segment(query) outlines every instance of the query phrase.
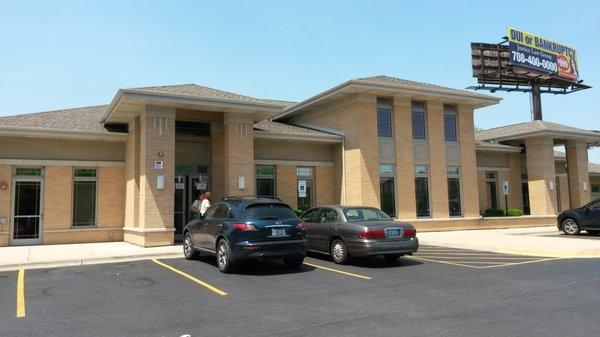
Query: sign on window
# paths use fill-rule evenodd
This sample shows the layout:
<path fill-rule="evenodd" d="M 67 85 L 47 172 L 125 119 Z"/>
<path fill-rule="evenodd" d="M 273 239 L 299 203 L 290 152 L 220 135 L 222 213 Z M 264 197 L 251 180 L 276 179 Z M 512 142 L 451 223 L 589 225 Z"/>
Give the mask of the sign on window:
<path fill-rule="evenodd" d="M 306 188 L 307 186 L 307 181 L 305 180 L 298 180 L 298 197 L 303 198 L 307 196 Z"/>

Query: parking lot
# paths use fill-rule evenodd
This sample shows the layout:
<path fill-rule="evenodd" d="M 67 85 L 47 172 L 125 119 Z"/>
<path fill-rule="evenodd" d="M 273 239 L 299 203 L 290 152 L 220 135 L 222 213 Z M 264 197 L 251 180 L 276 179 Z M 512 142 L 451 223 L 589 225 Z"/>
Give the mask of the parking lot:
<path fill-rule="evenodd" d="M 521 336 L 595 336 L 600 309 L 600 261 L 596 259 L 550 259 L 424 246 L 419 253 L 389 266 L 383 259 L 357 260 L 350 265 L 338 266 L 325 257 L 311 255 L 300 269 L 289 269 L 279 262 L 255 263 L 242 266 L 235 274 L 221 274 L 216 267 L 214 258 L 204 257 L 197 261 L 181 259 L 148 260 L 124 263 L 4 272 L 0 272 L 0 336 L 59 336 L 279 336 L 433 336 Z"/>

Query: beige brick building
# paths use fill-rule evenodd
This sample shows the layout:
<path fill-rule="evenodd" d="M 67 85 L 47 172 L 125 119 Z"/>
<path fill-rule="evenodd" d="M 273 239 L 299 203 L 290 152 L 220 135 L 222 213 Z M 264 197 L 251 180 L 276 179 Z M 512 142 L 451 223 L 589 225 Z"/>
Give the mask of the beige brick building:
<path fill-rule="evenodd" d="M 581 205 L 600 193 L 600 169 L 587 161 L 587 148 L 600 142 L 600 133 L 544 122 L 526 123 L 478 132 L 474 130 L 473 116 L 477 109 L 500 103 L 498 98 L 444 87 L 383 76 L 350 80 L 298 103 L 250 97 L 191 84 L 119 90 L 109 105 L 0 117 L 0 245 L 125 241 L 144 246 L 169 245 L 177 239 L 190 214 L 189 207 L 198 194 L 210 189 L 215 200 L 228 196 L 246 195 L 276 197 L 299 209 L 328 204 L 353 204 L 380 207 L 392 216 L 412 222 L 423 229 L 502 227 L 502 220 L 481 221 L 480 216 L 488 208 L 518 208 L 530 212 L 519 224 L 537 224 L 551 220 L 560 210 Z M 566 153 L 553 153 L 556 145 L 564 145 Z M 507 206 L 503 194 L 504 181 L 508 183 Z"/>

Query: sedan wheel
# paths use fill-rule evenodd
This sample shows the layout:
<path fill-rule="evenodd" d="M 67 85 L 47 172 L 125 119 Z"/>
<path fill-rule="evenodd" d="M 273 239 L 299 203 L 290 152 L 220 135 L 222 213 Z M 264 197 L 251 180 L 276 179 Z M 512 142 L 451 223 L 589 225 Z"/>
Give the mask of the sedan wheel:
<path fill-rule="evenodd" d="M 198 253 L 193 247 L 190 233 L 188 232 L 187 231 L 184 237 L 183 247 L 184 253 L 184 257 L 189 260 L 195 259 L 197 258 L 199 254 Z"/>
<path fill-rule="evenodd" d="M 225 239 L 224 239 L 219 242 L 217 250 L 217 262 L 219 270 L 224 273 L 230 273 L 233 269 L 231 254 L 231 251 L 227 242 Z"/>
<path fill-rule="evenodd" d="M 346 247 L 343 241 L 339 239 L 336 239 L 332 242 L 331 247 L 331 256 L 335 263 L 342 264 L 343 264 L 347 263 L 349 259 L 349 255 Z"/>
<path fill-rule="evenodd" d="M 581 229 L 577 222 L 573 219 L 569 218 L 563 221 L 561 226 L 564 233 L 568 235 L 576 235 L 580 233 Z"/>

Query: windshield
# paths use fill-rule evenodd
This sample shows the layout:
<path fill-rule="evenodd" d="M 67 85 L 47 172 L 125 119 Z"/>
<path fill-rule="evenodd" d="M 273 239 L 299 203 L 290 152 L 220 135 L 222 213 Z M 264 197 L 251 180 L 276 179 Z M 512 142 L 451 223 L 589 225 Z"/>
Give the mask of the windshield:
<path fill-rule="evenodd" d="M 291 219 L 296 218 L 296 216 L 292 209 L 288 206 L 284 204 L 271 204 L 261 203 L 248 206 L 244 212 L 244 219 L 248 220 L 251 219 L 280 220 Z"/>
<path fill-rule="evenodd" d="M 347 221 L 349 222 L 370 221 L 391 220 L 391 218 L 381 210 L 374 208 L 349 208 L 343 210 L 345 216 Z"/>

